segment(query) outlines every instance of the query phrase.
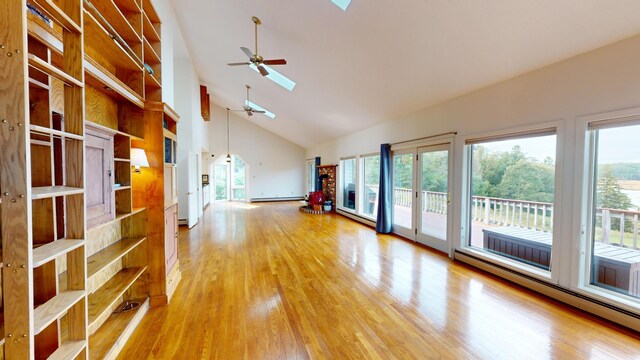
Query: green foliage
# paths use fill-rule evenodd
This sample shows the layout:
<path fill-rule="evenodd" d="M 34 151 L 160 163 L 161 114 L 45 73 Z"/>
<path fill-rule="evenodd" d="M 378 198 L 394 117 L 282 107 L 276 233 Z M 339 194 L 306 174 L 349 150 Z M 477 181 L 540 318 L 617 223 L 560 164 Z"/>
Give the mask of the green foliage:
<path fill-rule="evenodd" d="M 554 193 L 554 160 L 548 157 L 542 162 L 527 156 L 519 146 L 514 146 L 511 151 L 500 151 L 492 152 L 482 145 L 473 145 L 472 193 L 477 196 L 498 197 L 530 201 L 552 202 Z"/>
<path fill-rule="evenodd" d="M 376 156 L 372 156 L 366 157 L 364 162 L 365 170 L 364 174 L 365 176 L 365 184 L 372 185 L 379 185 L 380 173 L 380 158 L 377 154 Z"/>
<path fill-rule="evenodd" d="M 497 189 L 499 197 L 503 198 L 542 202 L 553 202 L 554 186 L 554 170 L 553 166 L 527 159 L 522 159 L 507 168 Z"/>
<path fill-rule="evenodd" d="M 603 171 L 610 171 L 613 177 L 619 180 L 640 180 L 640 163 L 615 163 L 613 164 L 605 164 L 601 167 Z"/>
<path fill-rule="evenodd" d="M 393 180 L 395 188 L 405 188 L 412 189 L 412 178 L 413 158 L 413 154 L 405 154 L 403 155 L 397 155 L 393 157 Z"/>
<path fill-rule="evenodd" d="M 440 192 L 448 192 L 448 151 L 436 151 L 421 154 L 422 168 L 422 179 L 421 190 L 425 191 Z"/>
<path fill-rule="evenodd" d="M 600 173 L 598 177 L 597 190 L 597 199 L 596 203 L 597 207 L 604 208 L 619 209 L 626 210 L 632 208 L 633 204 L 627 194 L 623 193 L 611 168 L 605 165 L 601 167 Z"/>
<path fill-rule="evenodd" d="M 233 185 L 236 186 L 243 187 L 245 184 L 245 164 L 243 160 L 238 157 L 234 155 L 233 158 L 234 170 L 233 168 L 234 173 L 233 180 Z"/>

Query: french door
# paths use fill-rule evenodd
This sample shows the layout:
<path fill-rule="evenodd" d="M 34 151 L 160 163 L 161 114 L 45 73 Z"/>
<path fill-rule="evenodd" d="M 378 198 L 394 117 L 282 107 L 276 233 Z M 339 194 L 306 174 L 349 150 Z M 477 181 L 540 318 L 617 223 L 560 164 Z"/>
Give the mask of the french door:
<path fill-rule="evenodd" d="M 451 143 L 446 143 L 405 150 L 393 151 L 393 198 L 394 202 L 393 221 L 394 232 L 402 236 L 419 242 L 435 249 L 448 253 L 450 249 L 450 195 L 449 190 L 451 186 Z"/>
<path fill-rule="evenodd" d="M 422 147 L 418 149 L 417 164 L 417 176 L 418 200 L 415 208 L 417 241 L 438 250 L 449 253 L 450 247 L 449 241 L 450 207 L 450 195 L 449 191 L 451 180 L 451 143 Z"/>

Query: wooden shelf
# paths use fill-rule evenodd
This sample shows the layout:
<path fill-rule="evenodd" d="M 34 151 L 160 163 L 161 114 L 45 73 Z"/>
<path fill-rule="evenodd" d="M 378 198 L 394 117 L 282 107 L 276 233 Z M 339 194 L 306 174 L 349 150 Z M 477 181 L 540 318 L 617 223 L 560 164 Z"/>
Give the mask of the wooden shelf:
<path fill-rule="evenodd" d="M 36 87 L 44 90 L 48 90 L 50 89 L 49 85 L 43 83 L 34 79 L 30 78 L 29 79 L 29 86 L 32 87 Z"/>
<path fill-rule="evenodd" d="M 35 125 L 30 125 L 31 132 L 47 135 L 51 135 L 55 137 L 66 139 L 71 139 L 75 140 L 84 141 L 84 137 L 80 135 L 70 133 L 49 128 Z"/>
<path fill-rule="evenodd" d="M 85 241 L 83 240 L 69 240 L 61 239 L 46 244 L 36 248 L 33 251 L 33 268 L 39 267 L 52 260 L 63 255 L 84 245 Z"/>
<path fill-rule="evenodd" d="M 161 59 L 160 57 L 152 47 L 145 37 L 144 42 L 144 62 L 148 64 L 150 64 L 161 63 Z"/>
<path fill-rule="evenodd" d="M 79 301 L 83 299 L 85 295 L 85 290 L 75 290 L 73 291 L 64 291 L 58 294 L 42 305 L 35 309 L 34 314 L 34 335 L 38 334 L 54 321 L 58 319 L 62 316 L 73 306 Z"/>
<path fill-rule="evenodd" d="M 150 42 L 160 42 L 161 40 L 160 36 L 157 32 L 146 13 L 143 13 L 143 32 L 144 38 L 145 38 Z"/>
<path fill-rule="evenodd" d="M 109 72 L 91 58 L 85 56 L 85 64 L 84 62 L 86 76 L 85 78 L 86 84 L 91 86 L 99 90 L 105 94 L 119 101 L 128 101 L 140 108 L 144 108 L 144 99 L 125 84 L 114 75 Z"/>
<path fill-rule="evenodd" d="M 99 50 L 106 60 L 114 66 L 119 69 L 135 71 L 142 71 L 142 64 L 137 62 L 110 36 L 109 32 L 100 25 L 92 14 L 84 10 L 85 40 L 85 46 L 89 46 L 96 50 Z"/>
<path fill-rule="evenodd" d="M 142 11 L 141 7 L 140 6 L 136 0 L 115 0 L 115 3 L 121 8 L 131 12 L 137 13 L 141 13 Z"/>
<path fill-rule="evenodd" d="M 74 86 L 82 88 L 84 86 L 83 83 L 50 64 L 32 54 L 28 54 L 28 65 L 40 71 L 61 81 L 68 86 Z"/>
<path fill-rule="evenodd" d="M 44 199 L 54 197 L 79 194 L 85 193 L 83 188 L 79 188 L 64 186 L 47 186 L 45 187 L 32 187 L 32 199 Z"/>
<path fill-rule="evenodd" d="M 116 274 L 100 288 L 96 291 L 88 296 L 89 333 L 93 333 L 97 329 L 96 322 L 121 301 L 121 297 L 127 290 L 143 273 L 147 266 L 139 268 L 127 268 L 123 269 Z"/>
<path fill-rule="evenodd" d="M 54 353 L 49 356 L 48 360 L 72 360 L 76 358 L 85 348 L 87 344 L 87 340 L 68 340 L 63 343 Z"/>
<path fill-rule="evenodd" d="M 131 186 L 127 185 L 128 186 L 124 186 L 116 187 L 114 190 L 114 191 L 127 190 L 131 189 Z"/>
<path fill-rule="evenodd" d="M 159 89 L 162 87 L 159 81 L 152 75 L 145 71 L 145 86 L 147 87 Z"/>
<path fill-rule="evenodd" d="M 74 21 L 62 10 L 51 0 L 33 0 L 33 3 L 38 7 L 51 18 L 58 23 L 68 31 L 77 33 L 81 34 L 82 30 L 80 26 Z"/>
<path fill-rule="evenodd" d="M 128 137 L 134 140 L 144 141 L 144 139 L 131 134 L 110 128 L 87 120 L 84 122 L 89 125 L 91 125 L 91 127 L 97 128 L 104 131 Z M 122 160 L 131 161 L 128 159 L 120 159 Z"/>
<path fill-rule="evenodd" d="M 134 208 L 131 213 L 126 213 L 117 215 L 114 220 L 104 223 L 97 225 L 94 227 L 88 229 L 88 231 L 93 231 L 100 228 L 115 223 L 113 222 L 118 222 L 126 218 L 137 214 L 141 212 L 146 210 L 146 208 Z"/>
<path fill-rule="evenodd" d="M 0 336 L 2 337 L 0 340 L 0 346 L 4 344 L 5 342 L 4 322 L 4 309 L 2 308 L 0 308 Z"/>
<path fill-rule="evenodd" d="M 146 240 L 146 237 L 137 237 L 133 238 L 124 238 L 90 256 L 87 260 L 87 278 L 89 279 L 106 267 L 113 263 L 125 255 L 145 240 Z"/>
<path fill-rule="evenodd" d="M 112 0 L 99 0 L 90 2 L 101 14 L 118 33 L 119 36 L 126 41 L 139 43 L 143 41 L 133 28 L 122 12 L 118 8 Z"/>
<path fill-rule="evenodd" d="M 89 343 L 89 359 L 107 359 L 117 343 L 128 338 L 148 309 L 149 305 L 148 298 L 140 301 L 140 306 L 134 310 L 111 315 L 107 320 L 94 334 L 90 336 Z"/>
<path fill-rule="evenodd" d="M 130 159 L 116 158 L 114 158 L 114 161 L 117 162 L 126 162 L 130 163 L 131 161 Z"/>

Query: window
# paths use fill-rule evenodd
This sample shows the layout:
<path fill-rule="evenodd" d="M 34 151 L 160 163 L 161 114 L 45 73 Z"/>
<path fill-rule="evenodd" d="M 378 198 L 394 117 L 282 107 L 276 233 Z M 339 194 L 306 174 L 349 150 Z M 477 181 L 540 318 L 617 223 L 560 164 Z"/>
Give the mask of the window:
<path fill-rule="evenodd" d="M 342 207 L 352 210 L 356 210 L 356 162 L 355 158 L 341 160 L 340 165 L 341 176 L 342 194 Z"/>
<path fill-rule="evenodd" d="M 306 167 L 306 177 L 307 189 L 307 193 L 314 191 L 315 191 L 315 163 L 313 159 L 309 159 L 311 160 L 307 160 Z"/>
<path fill-rule="evenodd" d="M 380 177 L 380 159 L 379 155 L 373 155 L 369 156 L 364 156 L 360 158 L 361 162 L 362 180 L 362 186 L 359 198 L 361 199 L 361 215 L 368 217 L 373 218 L 377 217 L 379 181 Z"/>
<path fill-rule="evenodd" d="M 467 146 L 471 160 L 470 185 L 468 240 L 467 246 L 487 252 L 547 271 L 551 270 L 551 258 L 553 239 L 554 194 L 556 164 L 556 137 L 555 130 L 549 129 L 537 133 L 467 141 Z"/>
<path fill-rule="evenodd" d="M 640 261 L 640 241 L 638 237 L 638 223 L 640 203 L 640 136 L 640 124 L 613 125 L 598 123 L 589 125 L 589 133 L 592 164 L 590 170 L 590 186 L 589 191 L 591 195 L 588 234 L 587 264 L 586 269 L 588 283 L 602 289 L 610 290 L 614 295 L 621 294 L 640 299 L 640 282 L 637 265 Z"/>
<path fill-rule="evenodd" d="M 240 158 L 234 155 L 232 157 L 232 174 L 233 178 L 231 184 L 231 192 L 232 200 L 245 200 L 246 198 L 245 188 L 246 168 L 244 161 Z"/>
<path fill-rule="evenodd" d="M 216 164 L 214 168 L 215 174 L 215 200 L 229 200 L 228 193 L 228 164 Z"/>

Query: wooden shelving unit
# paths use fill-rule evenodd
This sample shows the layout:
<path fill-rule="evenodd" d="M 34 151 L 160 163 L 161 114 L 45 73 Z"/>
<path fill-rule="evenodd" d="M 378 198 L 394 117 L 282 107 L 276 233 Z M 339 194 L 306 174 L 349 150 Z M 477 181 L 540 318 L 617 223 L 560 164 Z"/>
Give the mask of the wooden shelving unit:
<path fill-rule="evenodd" d="M 0 42 L 13 54 L 0 57 L 0 76 L 10 86 L 0 87 L 0 119 L 8 120 L 0 123 L 0 162 L 4 165 L 0 169 L 0 225 L 1 229 L 0 264 L 3 272 L 0 302 L 7 305 L 0 309 L 0 359 L 93 359 L 114 358 L 151 305 L 166 304 L 180 277 L 177 255 L 177 228 L 167 223 L 167 211 L 178 211 L 175 199 L 175 163 L 164 164 L 164 138 L 169 135 L 174 152 L 178 115 L 162 102 L 162 84 L 161 21 L 149 0 L 28 0 L 45 18 L 26 10 L 23 1 L 8 0 L 0 2 L 0 32 L 7 37 Z M 138 174 L 132 172 L 131 149 L 135 147 L 144 149 L 151 165 Z M 133 310 L 118 312 L 121 303 L 139 302 Z M 12 335 L 12 341 L 4 341 L 4 333 Z M 165 190 L 171 194 L 166 202 Z"/>

